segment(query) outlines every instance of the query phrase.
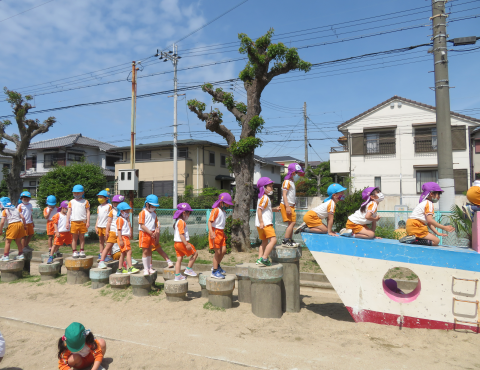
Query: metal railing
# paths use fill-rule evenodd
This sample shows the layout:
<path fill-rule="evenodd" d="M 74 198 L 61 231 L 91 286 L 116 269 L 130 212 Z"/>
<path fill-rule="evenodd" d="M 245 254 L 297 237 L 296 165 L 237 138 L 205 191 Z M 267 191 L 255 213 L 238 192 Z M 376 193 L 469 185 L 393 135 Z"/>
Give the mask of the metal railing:
<path fill-rule="evenodd" d="M 348 152 L 348 147 L 346 146 L 342 146 L 338 147 L 331 147 L 330 150 L 331 153 L 340 152 Z"/>

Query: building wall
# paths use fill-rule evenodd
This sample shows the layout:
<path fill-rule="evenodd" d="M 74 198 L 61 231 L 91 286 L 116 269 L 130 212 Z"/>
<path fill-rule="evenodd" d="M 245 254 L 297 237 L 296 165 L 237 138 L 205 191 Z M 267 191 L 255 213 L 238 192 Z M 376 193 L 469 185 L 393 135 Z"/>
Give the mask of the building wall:
<path fill-rule="evenodd" d="M 255 162 L 254 175 L 254 184 L 256 184 L 261 177 L 268 177 L 276 184 L 281 184 L 281 176 L 280 171 L 283 170 L 283 167 L 270 165 L 271 164 L 264 164 L 257 162 Z"/>
<path fill-rule="evenodd" d="M 474 174 L 471 178 L 475 179 L 475 175 L 476 173 L 480 173 L 480 132 L 476 132 L 473 136 L 473 141 L 471 144 L 472 155 L 473 163 L 474 171 L 473 169 Z M 476 153 L 476 147 L 478 147 L 478 153 Z"/>

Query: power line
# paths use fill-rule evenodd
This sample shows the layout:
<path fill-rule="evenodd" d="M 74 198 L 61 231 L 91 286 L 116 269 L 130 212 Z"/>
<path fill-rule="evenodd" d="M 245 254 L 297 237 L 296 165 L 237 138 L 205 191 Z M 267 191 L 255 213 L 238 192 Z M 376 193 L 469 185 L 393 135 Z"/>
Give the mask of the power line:
<path fill-rule="evenodd" d="M 3 22 L 10 19 L 22 14 L 23 14 L 29 11 L 37 8 L 47 4 L 55 0 L 50 0 L 37 6 L 33 7 L 21 12 L 11 16 L 4 19 L 0 20 L 0 22 Z"/>

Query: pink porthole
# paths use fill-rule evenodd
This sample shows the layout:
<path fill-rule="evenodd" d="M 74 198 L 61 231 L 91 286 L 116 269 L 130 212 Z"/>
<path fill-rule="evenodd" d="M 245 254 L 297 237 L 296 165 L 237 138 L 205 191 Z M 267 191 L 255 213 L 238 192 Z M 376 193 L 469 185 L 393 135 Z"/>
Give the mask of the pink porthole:
<path fill-rule="evenodd" d="M 417 299 L 421 290 L 421 282 L 417 275 L 409 269 L 396 267 L 391 269 L 386 273 L 382 282 L 384 293 L 391 299 L 396 302 L 403 303 L 410 303 Z"/>

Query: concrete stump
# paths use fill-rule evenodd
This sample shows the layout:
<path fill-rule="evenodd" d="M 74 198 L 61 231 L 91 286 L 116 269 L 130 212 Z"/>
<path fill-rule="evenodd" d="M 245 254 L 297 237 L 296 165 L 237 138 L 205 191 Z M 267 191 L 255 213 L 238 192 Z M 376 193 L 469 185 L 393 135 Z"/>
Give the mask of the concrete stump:
<path fill-rule="evenodd" d="M 86 258 L 82 258 L 74 259 L 73 257 L 69 257 L 65 259 L 65 266 L 67 270 L 67 284 L 83 284 L 90 281 L 89 272 L 93 265 L 93 256 L 87 256 Z"/>
<path fill-rule="evenodd" d="M 119 261 L 117 260 L 113 260 L 115 261 L 105 262 L 105 263 L 107 267 L 112 269 L 112 273 L 114 273 L 118 270 L 119 266 Z"/>
<path fill-rule="evenodd" d="M 129 287 L 130 285 L 130 277 L 134 275 L 126 274 L 120 274 L 112 273 L 109 277 L 109 283 L 112 289 L 125 289 Z"/>
<path fill-rule="evenodd" d="M 175 268 L 164 268 L 163 273 L 163 277 L 165 281 L 170 280 L 174 280 L 175 274 Z M 180 273 L 183 275 L 184 275 L 185 269 L 181 269 Z"/>
<path fill-rule="evenodd" d="M 188 284 L 187 280 L 176 281 L 174 280 L 167 280 L 164 287 L 167 298 L 168 301 L 173 302 L 186 301 L 186 294 L 188 290 Z"/>
<path fill-rule="evenodd" d="M 274 264 L 271 266 L 265 267 L 253 266 L 249 266 L 248 271 L 249 277 L 251 281 L 251 291 L 252 313 L 261 318 L 281 318 L 282 316 L 281 283 L 283 275 L 283 266 L 280 264 Z"/>
<path fill-rule="evenodd" d="M 52 280 L 56 278 L 60 273 L 61 267 L 60 263 L 56 262 L 55 262 L 51 264 L 49 264 L 43 263 L 39 264 L 38 269 L 41 276 L 41 280 Z"/>
<path fill-rule="evenodd" d="M 233 296 L 232 294 L 235 287 L 235 275 L 228 275 L 223 279 L 217 279 L 210 277 L 206 277 L 206 287 L 208 294 L 209 302 L 214 306 L 227 309 L 232 308 L 233 302 Z"/>
<path fill-rule="evenodd" d="M 281 282 L 282 298 L 282 308 L 283 312 L 300 312 L 300 281 L 299 260 L 302 255 L 301 247 L 295 248 L 288 248 L 281 246 L 275 246 L 270 255 L 273 262 L 280 263 L 283 265 L 283 277 Z"/>
<path fill-rule="evenodd" d="M 206 281 L 208 274 L 203 272 L 198 274 L 198 281 L 201 287 L 201 294 L 202 298 L 208 298 L 209 295 L 207 290 L 206 287 Z"/>
<path fill-rule="evenodd" d="M 158 273 L 155 269 L 155 272 L 152 274 L 150 274 L 151 278 L 151 283 L 152 287 L 155 287 L 155 284 L 158 277 Z"/>
<path fill-rule="evenodd" d="M 92 283 L 92 289 L 98 289 L 103 287 L 108 284 L 109 284 L 109 277 L 113 272 L 112 268 L 107 267 L 106 269 L 92 268 L 89 272 L 89 276 Z"/>
<path fill-rule="evenodd" d="M 255 267 L 257 265 L 254 263 L 244 263 L 236 265 L 236 273 L 238 281 L 237 283 L 238 295 L 238 301 L 244 303 L 251 303 L 251 282 L 248 274 L 248 270 L 249 266 Z"/>
<path fill-rule="evenodd" d="M 23 253 L 25 262 L 24 264 L 23 271 L 26 271 L 29 275 L 30 273 L 30 263 L 32 259 L 33 255 L 33 250 L 29 249 L 24 249 Z"/>
<path fill-rule="evenodd" d="M 44 263 L 46 264 L 50 255 L 48 253 L 46 254 L 42 254 L 41 257 L 42 263 Z M 60 265 L 61 268 L 63 265 L 63 257 L 58 257 L 53 259 L 53 262 L 58 262 Z"/>
<path fill-rule="evenodd" d="M 141 297 L 148 296 L 152 288 L 152 281 L 154 284 L 156 278 L 155 274 L 149 275 L 145 275 L 142 269 L 138 274 L 134 274 L 130 275 L 130 283 L 132 287 L 134 297 L 135 296 L 139 296 Z"/>
<path fill-rule="evenodd" d="M 1 281 L 4 282 L 9 282 L 17 280 L 22 277 L 22 273 L 24 266 L 24 260 L 11 260 L 9 261 L 0 261 L 0 265 Z"/>
<path fill-rule="evenodd" d="M 132 264 L 132 267 L 137 268 L 135 269 L 143 270 L 144 267 L 142 261 L 140 261 L 142 260 L 138 261 L 134 264 Z"/>

